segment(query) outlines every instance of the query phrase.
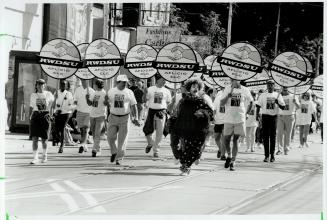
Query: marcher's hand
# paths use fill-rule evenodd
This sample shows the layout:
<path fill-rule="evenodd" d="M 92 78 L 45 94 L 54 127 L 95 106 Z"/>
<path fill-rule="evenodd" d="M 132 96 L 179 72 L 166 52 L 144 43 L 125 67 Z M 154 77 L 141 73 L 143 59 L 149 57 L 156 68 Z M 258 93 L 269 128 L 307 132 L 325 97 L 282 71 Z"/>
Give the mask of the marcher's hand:
<path fill-rule="evenodd" d="M 202 112 L 199 110 L 198 110 L 193 114 L 198 117 L 199 117 L 203 116 L 203 112 Z"/>
<path fill-rule="evenodd" d="M 105 101 L 109 101 L 109 98 L 107 94 L 105 96 Z"/>
<path fill-rule="evenodd" d="M 140 126 L 141 126 L 140 122 L 138 120 L 134 119 L 132 121 L 133 124 L 139 127 Z"/>
<path fill-rule="evenodd" d="M 56 100 L 58 98 L 58 94 L 59 93 L 55 92 L 54 97 Z"/>
<path fill-rule="evenodd" d="M 85 96 L 88 100 L 90 98 L 90 94 L 87 93 Z"/>

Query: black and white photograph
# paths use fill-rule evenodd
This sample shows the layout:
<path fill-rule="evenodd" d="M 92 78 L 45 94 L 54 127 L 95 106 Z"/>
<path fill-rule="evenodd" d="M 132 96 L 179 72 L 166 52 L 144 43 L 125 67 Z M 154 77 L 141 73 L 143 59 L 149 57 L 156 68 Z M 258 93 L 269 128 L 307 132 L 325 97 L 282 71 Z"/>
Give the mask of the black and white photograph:
<path fill-rule="evenodd" d="M 267 219 L 326 220 L 326 148 L 324 130 L 324 57 L 324 26 L 326 22 L 324 1 L 171 1 L 89 1 L 3 0 L 0 5 L 0 73 L 1 77 L 0 130 L 0 220 L 84 220 L 94 218 L 100 220 L 114 218 L 171 219 Z"/>

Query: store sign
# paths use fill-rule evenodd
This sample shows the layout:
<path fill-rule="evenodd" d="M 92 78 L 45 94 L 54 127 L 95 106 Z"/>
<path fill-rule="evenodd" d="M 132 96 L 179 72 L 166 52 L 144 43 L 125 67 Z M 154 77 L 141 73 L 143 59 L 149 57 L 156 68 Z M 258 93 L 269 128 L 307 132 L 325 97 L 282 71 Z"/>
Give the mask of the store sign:
<path fill-rule="evenodd" d="M 78 69 L 81 65 L 80 58 L 80 54 L 78 48 L 71 42 L 67 40 L 58 38 L 50 41 L 45 44 L 41 49 L 38 62 L 41 66 L 42 70 L 48 75 L 56 79 L 64 79 L 69 77 L 73 75 Z"/>
<path fill-rule="evenodd" d="M 196 56 L 194 52 L 188 45 L 181 43 L 170 43 L 163 47 L 158 53 L 156 60 L 155 67 L 158 71 L 161 76 L 168 81 L 176 83 L 185 81 L 192 76 L 194 72 L 198 69 L 199 65 L 197 62 Z"/>
<path fill-rule="evenodd" d="M 86 50 L 85 65 L 89 70 L 92 74 L 101 79 L 109 79 L 115 76 L 118 72 L 120 68 L 123 64 L 123 60 L 121 57 L 120 52 L 116 45 L 112 42 L 106 39 L 97 39 L 90 43 Z"/>
<path fill-rule="evenodd" d="M 180 40 L 181 33 L 181 29 L 177 28 L 165 27 L 152 27 L 138 26 L 137 29 L 137 44 L 146 44 L 155 48 L 156 49 L 160 49 L 167 44 L 173 42 L 179 42 Z"/>
<path fill-rule="evenodd" d="M 246 80 L 251 78 L 262 71 L 263 67 L 261 65 L 261 56 L 257 48 L 250 44 L 241 42 L 240 43 L 236 43 L 229 46 L 225 49 L 220 57 L 218 57 L 218 63 L 220 63 L 222 69 L 231 79 L 240 80 Z"/>
<path fill-rule="evenodd" d="M 133 47 L 129 50 L 126 56 L 126 61 L 124 67 L 129 70 L 130 73 L 139 78 L 144 79 L 150 78 L 156 74 L 158 70 L 154 68 L 154 63 L 156 59 L 157 53 L 157 51 L 152 47 L 148 45 L 142 44 Z"/>
<path fill-rule="evenodd" d="M 303 81 L 307 81 L 307 70 L 306 63 L 303 57 L 296 53 L 292 52 L 286 52 L 279 54 L 270 65 L 269 69 L 271 73 L 271 75 L 275 82 L 281 86 L 290 87 L 292 87 L 298 85 Z"/>
<path fill-rule="evenodd" d="M 319 98 L 323 99 L 323 75 L 320 75 L 316 77 L 313 81 L 313 86 L 312 84 L 311 89 L 315 95 Z"/>
<path fill-rule="evenodd" d="M 221 87 L 225 88 L 227 86 L 231 85 L 231 79 L 223 72 L 221 67 L 219 63 L 217 62 L 217 58 L 213 61 L 211 69 L 209 72 L 209 75 L 213 80 L 215 83 Z"/>
<path fill-rule="evenodd" d="M 242 84 L 251 90 L 256 91 L 254 92 L 258 92 L 261 90 L 265 91 L 267 88 L 267 83 L 270 78 L 266 69 L 263 69 L 261 73 L 259 73 L 250 79 L 244 81 Z"/>
<path fill-rule="evenodd" d="M 88 80 L 94 78 L 94 75 L 85 67 L 80 67 L 75 74 L 78 78 Z M 77 46 L 77 47 L 79 51 L 81 56 L 81 60 L 84 61 L 86 52 L 86 50 L 89 44 L 88 43 L 84 43 Z"/>
<path fill-rule="evenodd" d="M 192 49 L 197 51 L 201 54 L 210 54 L 211 52 L 211 42 L 208 36 L 187 35 L 181 35 L 181 42 L 186 44 L 190 46 Z"/>

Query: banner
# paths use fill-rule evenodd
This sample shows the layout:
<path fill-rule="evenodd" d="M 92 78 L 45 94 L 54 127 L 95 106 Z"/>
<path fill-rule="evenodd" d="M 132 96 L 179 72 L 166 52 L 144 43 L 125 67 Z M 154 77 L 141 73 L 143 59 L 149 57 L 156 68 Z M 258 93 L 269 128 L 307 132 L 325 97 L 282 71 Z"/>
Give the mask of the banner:
<path fill-rule="evenodd" d="M 280 54 L 276 57 L 272 63 L 270 63 L 269 70 L 271 73 L 271 75 L 275 82 L 281 86 L 290 87 L 292 87 L 298 85 L 303 81 L 307 81 L 307 70 L 306 63 L 303 57 L 296 53 L 292 52 L 285 52 Z"/>
<path fill-rule="evenodd" d="M 155 48 L 155 49 L 159 49 L 166 45 L 167 44 L 173 42 L 179 42 L 180 40 L 181 33 L 181 29 L 177 28 L 165 27 L 152 27 L 138 26 L 137 29 L 137 44 L 146 44 Z"/>
<path fill-rule="evenodd" d="M 231 79 L 240 80 L 246 80 L 251 78 L 262 71 L 263 68 L 261 62 L 261 55 L 256 47 L 248 43 L 244 42 L 236 43 L 229 46 L 225 49 L 220 57 L 218 57 L 218 63 L 220 63 L 222 69 Z"/>
<path fill-rule="evenodd" d="M 41 49 L 38 62 L 41 66 L 42 70 L 48 75 L 53 78 L 58 79 L 65 79 L 73 75 L 77 71 L 81 64 L 80 62 L 81 58 L 78 48 L 71 42 L 67 40 L 58 38 L 50 41 L 45 44 Z"/>
<path fill-rule="evenodd" d="M 133 47 L 129 50 L 126 56 L 126 61 L 124 67 L 129 70 L 130 73 L 135 76 L 139 78 L 144 79 L 150 78 L 156 74 L 158 70 L 154 68 L 154 63 L 156 59 L 157 53 L 157 51 L 152 47 L 148 45 L 142 44 Z"/>
<path fill-rule="evenodd" d="M 75 74 L 78 78 L 88 80 L 94 78 L 94 75 L 85 67 L 80 67 Z M 77 46 L 77 47 L 79 51 L 81 56 L 81 60 L 84 61 L 85 59 L 86 50 L 89 44 L 88 43 L 84 43 Z"/>
<path fill-rule="evenodd" d="M 120 52 L 116 45 L 112 42 L 106 39 L 97 39 L 90 43 L 86 50 L 85 63 L 86 66 L 92 74 L 101 79 L 109 79 L 115 76 L 118 72 L 120 68 L 123 64 L 123 60 L 121 57 Z"/>

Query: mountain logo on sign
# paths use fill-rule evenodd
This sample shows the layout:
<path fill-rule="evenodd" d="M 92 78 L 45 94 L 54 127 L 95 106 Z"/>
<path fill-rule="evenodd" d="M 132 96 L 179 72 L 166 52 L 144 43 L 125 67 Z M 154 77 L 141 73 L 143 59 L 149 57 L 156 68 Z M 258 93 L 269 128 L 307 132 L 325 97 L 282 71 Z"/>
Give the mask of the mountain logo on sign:
<path fill-rule="evenodd" d="M 120 56 L 115 46 L 113 45 L 109 45 L 103 42 L 100 42 L 99 44 L 95 46 L 98 52 L 94 53 L 92 53 L 99 57 L 104 57 L 108 55 L 109 54 L 116 56 Z M 115 53 L 116 52 L 118 53 Z"/>
<path fill-rule="evenodd" d="M 193 60 L 194 55 L 191 50 L 186 49 L 186 50 L 184 49 L 180 46 L 175 46 L 177 47 L 173 47 L 170 51 L 172 54 L 172 56 L 168 56 L 169 59 L 175 61 L 176 61 L 180 60 L 184 58 L 186 59 Z"/>
<path fill-rule="evenodd" d="M 237 49 L 238 53 L 230 53 L 236 58 L 243 61 L 244 60 L 249 59 L 255 62 L 260 62 L 260 54 L 256 51 L 252 51 L 249 46 L 245 45 L 243 46 L 242 46 Z M 240 51 L 241 53 L 240 55 L 239 53 Z"/>
<path fill-rule="evenodd" d="M 60 42 L 55 45 L 54 46 L 55 49 L 57 49 L 57 51 L 52 52 L 53 55 L 59 58 L 60 57 L 62 57 L 66 55 L 76 58 L 79 58 L 79 55 L 74 47 L 75 46 L 69 46 L 63 42 Z"/>

